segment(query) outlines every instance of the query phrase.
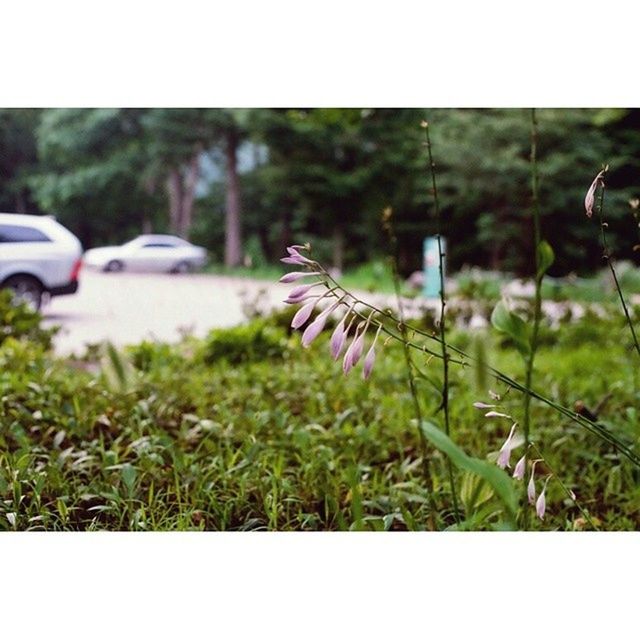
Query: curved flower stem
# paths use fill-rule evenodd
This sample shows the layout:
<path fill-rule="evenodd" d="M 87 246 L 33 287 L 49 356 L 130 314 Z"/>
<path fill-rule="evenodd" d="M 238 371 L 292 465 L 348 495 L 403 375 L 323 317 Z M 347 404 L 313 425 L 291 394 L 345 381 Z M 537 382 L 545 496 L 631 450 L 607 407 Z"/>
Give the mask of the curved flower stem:
<path fill-rule="evenodd" d="M 440 296 L 441 305 L 439 323 L 439 330 L 441 342 L 443 379 L 442 392 L 442 406 L 444 419 L 445 433 L 450 437 L 449 398 L 449 356 L 447 351 L 445 310 L 446 302 L 444 263 L 444 256 L 442 241 L 442 218 L 440 210 L 435 169 L 428 123 L 423 121 L 423 127 L 425 131 L 426 143 L 432 186 L 436 219 L 438 252 L 439 256 Z M 454 471 L 451 459 L 447 457 L 447 467 L 456 522 L 460 524 L 460 519 Z"/>
<path fill-rule="evenodd" d="M 603 213 L 605 189 L 604 178 L 601 183 L 601 187 L 598 210 L 598 216 L 601 232 L 601 239 L 603 251 L 603 255 L 608 265 L 612 275 L 631 334 L 636 351 L 640 357 L 640 347 L 633 323 L 630 316 L 628 309 L 615 269 L 608 244 L 605 231 L 607 224 L 603 219 Z"/>

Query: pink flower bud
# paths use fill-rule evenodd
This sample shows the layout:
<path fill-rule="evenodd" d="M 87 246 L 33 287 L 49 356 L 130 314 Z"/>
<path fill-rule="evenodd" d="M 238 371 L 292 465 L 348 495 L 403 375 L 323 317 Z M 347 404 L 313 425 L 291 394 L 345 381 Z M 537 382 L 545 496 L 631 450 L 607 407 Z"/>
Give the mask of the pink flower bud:
<path fill-rule="evenodd" d="M 358 331 L 363 325 L 365 323 L 361 323 L 356 330 L 356 335 L 345 353 L 343 360 L 343 371 L 345 375 L 347 375 L 355 363 L 353 359 L 354 348 L 356 347 L 359 336 Z"/>
<path fill-rule="evenodd" d="M 375 361 L 375 346 L 376 345 L 372 344 L 365 358 L 363 366 L 363 377 L 366 381 L 370 377 Z"/>
<path fill-rule="evenodd" d="M 305 258 L 301 256 L 297 257 L 288 256 L 280 259 L 281 263 L 296 265 L 306 265 L 309 261 Z"/>
<path fill-rule="evenodd" d="M 536 513 L 538 517 L 543 521 L 546 509 L 546 502 L 545 493 L 546 489 L 550 476 L 546 480 L 543 489 L 538 498 L 536 502 Z"/>
<path fill-rule="evenodd" d="M 344 325 L 346 316 L 345 315 L 335 328 L 330 341 L 331 354 L 334 360 L 337 360 L 343 350 L 346 340 L 347 332 Z"/>
<path fill-rule="evenodd" d="M 481 402 L 475 402 L 474 401 L 473 406 L 478 409 L 484 409 L 493 408 L 497 406 L 494 404 L 488 404 Z"/>
<path fill-rule="evenodd" d="M 318 302 L 318 298 L 301 307 L 294 316 L 291 323 L 291 327 L 294 329 L 298 329 L 306 323 L 310 317 L 315 307 Z"/>
<path fill-rule="evenodd" d="M 506 414 L 494 411 L 490 411 L 485 414 L 485 417 L 489 418 L 496 417 L 502 417 L 511 419 L 511 416 Z"/>
<path fill-rule="evenodd" d="M 305 330 L 302 336 L 302 340 L 301 340 L 303 347 L 307 348 L 311 343 L 322 331 L 326 322 L 327 315 L 320 314 Z"/>
<path fill-rule="evenodd" d="M 516 465 L 512 477 L 516 479 L 521 480 L 524 478 L 526 462 L 526 455 L 523 455 Z"/>
<path fill-rule="evenodd" d="M 291 283 L 305 277 L 309 276 L 322 275 L 318 272 L 290 272 L 281 277 L 279 280 L 280 283 L 287 283 L 285 284 Z"/>
<path fill-rule="evenodd" d="M 604 174 L 604 169 L 597 174 L 586 194 L 584 204 L 587 217 L 592 217 L 594 204 L 595 204 L 595 194 L 598 186 L 604 186 L 604 182 L 603 178 Z"/>
<path fill-rule="evenodd" d="M 512 449 L 514 448 L 512 444 L 513 437 L 517 423 L 514 423 L 511 428 L 510 432 L 507 439 L 501 447 L 497 463 L 498 466 L 503 469 L 510 466 L 509 462 Z"/>
<path fill-rule="evenodd" d="M 321 284 L 320 282 L 316 283 L 304 285 L 300 285 L 293 288 L 290 292 L 287 300 L 294 300 L 297 298 L 301 298 L 307 294 L 309 290 Z"/>
<path fill-rule="evenodd" d="M 534 461 L 532 467 L 531 474 L 527 489 L 528 502 L 532 505 L 535 503 L 536 496 L 535 479 L 534 481 L 535 467 L 537 461 Z"/>

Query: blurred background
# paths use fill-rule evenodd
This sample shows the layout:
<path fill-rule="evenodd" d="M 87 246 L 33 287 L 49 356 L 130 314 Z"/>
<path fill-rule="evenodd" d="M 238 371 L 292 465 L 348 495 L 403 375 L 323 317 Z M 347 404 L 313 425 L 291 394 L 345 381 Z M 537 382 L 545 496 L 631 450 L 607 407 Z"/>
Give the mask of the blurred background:
<path fill-rule="evenodd" d="M 388 253 L 388 243 L 380 223 L 381 212 L 387 205 L 394 208 L 401 271 L 405 277 L 422 267 L 422 241 L 434 231 L 430 185 L 421 120 L 429 120 L 448 245 L 448 266 L 453 271 L 473 266 L 524 276 L 531 272 L 532 248 L 529 209 L 530 115 L 525 109 L 106 109 L 0 109 L 0 211 L 53 215 L 80 238 L 84 248 L 122 243 L 142 233 L 173 233 L 208 249 L 213 270 L 248 270 L 258 275 L 276 263 L 287 243 L 310 241 L 318 259 L 340 270 L 358 269 L 375 273 L 377 262 Z M 543 236 L 552 243 L 557 257 L 550 276 L 588 275 L 602 266 L 598 236 L 583 210 L 584 193 L 602 164 L 610 164 L 606 207 L 611 243 L 618 258 L 637 262 L 638 227 L 628 202 L 640 194 L 637 177 L 640 163 L 640 111 L 632 109 L 542 109 L 538 111 Z"/>

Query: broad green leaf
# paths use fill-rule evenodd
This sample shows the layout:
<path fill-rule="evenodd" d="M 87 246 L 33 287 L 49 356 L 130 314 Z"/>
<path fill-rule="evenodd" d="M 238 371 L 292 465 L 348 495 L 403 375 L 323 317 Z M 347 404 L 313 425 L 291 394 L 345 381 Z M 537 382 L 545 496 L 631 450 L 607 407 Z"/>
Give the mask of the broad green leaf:
<path fill-rule="evenodd" d="M 508 515 L 513 521 L 516 512 L 518 499 L 511 477 L 495 465 L 483 460 L 470 457 L 447 436 L 444 432 L 431 422 L 422 420 L 421 428 L 424 435 L 436 448 L 448 456 L 455 466 L 462 470 L 478 475 L 489 484 L 505 506 Z"/>
<path fill-rule="evenodd" d="M 136 469 L 129 463 L 125 463 L 121 469 L 121 474 L 122 480 L 125 486 L 130 494 L 132 493 L 134 488 L 137 475 Z"/>
<path fill-rule="evenodd" d="M 547 241 L 543 240 L 538 244 L 538 278 L 542 277 L 552 265 L 555 259 L 554 251 Z"/>
<path fill-rule="evenodd" d="M 499 301 L 493 311 L 491 317 L 491 321 L 494 328 L 510 337 L 514 342 L 517 349 L 523 356 L 527 356 L 530 352 L 530 345 L 529 330 L 525 322 L 517 315 L 509 310 L 504 301 Z"/>

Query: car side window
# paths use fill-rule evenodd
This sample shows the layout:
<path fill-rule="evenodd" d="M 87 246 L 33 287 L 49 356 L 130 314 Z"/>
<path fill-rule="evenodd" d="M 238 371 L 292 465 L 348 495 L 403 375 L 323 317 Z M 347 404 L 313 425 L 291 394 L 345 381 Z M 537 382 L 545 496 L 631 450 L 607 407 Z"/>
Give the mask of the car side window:
<path fill-rule="evenodd" d="M 143 245 L 143 248 L 173 248 L 176 246 L 175 245 L 167 243 L 147 243 Z"/>
<path fill-rule="evenodd" d="M 39 230 L 32 227 L 14 225 L 0 224 L 0 243 L 40 242 L 51 242 L 51 239 Z"/>

